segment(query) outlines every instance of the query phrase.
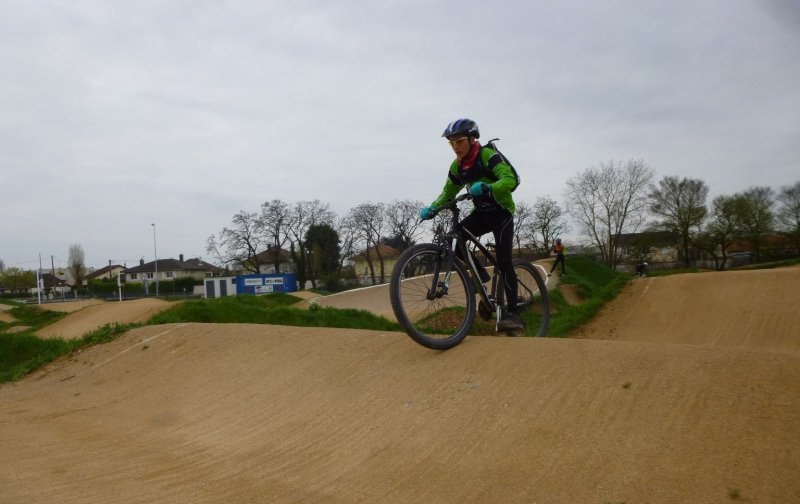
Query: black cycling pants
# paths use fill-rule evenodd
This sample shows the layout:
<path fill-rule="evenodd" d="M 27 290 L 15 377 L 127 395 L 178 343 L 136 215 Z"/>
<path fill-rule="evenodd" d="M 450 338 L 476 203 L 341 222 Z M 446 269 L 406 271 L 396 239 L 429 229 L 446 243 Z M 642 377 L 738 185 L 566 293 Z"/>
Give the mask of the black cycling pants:
<path fill-rule="evenodd" d="M 517 291 L 517 277 L 513 268 L 512 259 L 514 228 L 513 215 L 506 209 L 490 210 L 475 210 L 462 221 L 462 226 L 475 236 L 479 237 L 489 232 L 494 234 L 496 255 L 503 285 L 505 289 L 507 305 L 510 312 L 515 312 L 518 300 Z"/>

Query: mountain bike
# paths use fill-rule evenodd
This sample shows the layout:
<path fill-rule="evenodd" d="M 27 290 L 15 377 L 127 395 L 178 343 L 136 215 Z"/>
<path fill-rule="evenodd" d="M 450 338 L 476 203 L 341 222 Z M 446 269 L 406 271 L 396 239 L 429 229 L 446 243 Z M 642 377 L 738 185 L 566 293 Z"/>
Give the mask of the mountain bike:
<path fill-rule="evenodd" d="M 412 339 L 421 345 L 433 349 L 443 350 L 451 348 L 462 342 L 470 330 L 477 314 L 484 320 L 489 320 L 494 316 L 498 322 L 506 314 L 505 291 L 502 285 L 497 259 L 490 249 L 491 245 L 484 246 L 477 237 L 462 227 L 458 203 L 472 197 L 467 193 L 433 210 L 432 217 L 445 210 L 451 211 L 450 227 L 440 242 L 414 245 L 401 254 L 392 272 L 390 284 L 390 297 L 394 313 L 398 321 Z M 546 283 L 538 269 L 528 261 L 516 258 L 512 262 L 517 276 L 518 312 L 524 309 L 534 313 L 528 318 L 539 325 L 532 331 L 526 331 L 540 337 L 546 334 L 550 317 Z M 479 251 L 494 269 L 491 277 L 476 256 Z M 456 254 L 457 250 L 461 252 L 462 261 Z"/>

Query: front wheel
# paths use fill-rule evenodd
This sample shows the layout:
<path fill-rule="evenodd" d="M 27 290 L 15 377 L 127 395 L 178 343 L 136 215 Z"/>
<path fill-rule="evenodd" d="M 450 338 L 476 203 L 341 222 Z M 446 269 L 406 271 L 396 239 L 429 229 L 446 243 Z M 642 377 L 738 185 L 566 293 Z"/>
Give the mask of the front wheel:
<path fill-rule="evenodd" d="M 476 311 L 476 303 L 473 284 L 463 265 L 455 258 L 451 267 L 447 268 L 447 251 L 441 247 L 433 244 L 418 244 L 402 253 L 393 269 L 390 284 L 390 297 L 394 313 L 398 321 L 412 339 L 421 345 L 433 349 L 442 350 L 451 348 L 463 341 L 472 325 Z"/>
<path fill-rule="evenodd" d="M 517 292 L 518 300 L 517 307 L 518 311 L 526 310 L 531 314 L 525 318 L 536 320 L 537 326 L 535 336 L 545 336 L 548 329 L 550 314 L 548 296 L 546 284 L 538 268 L 529 262 L 521 259 L 513 259 L 513 265 L 517 278 Z"/>

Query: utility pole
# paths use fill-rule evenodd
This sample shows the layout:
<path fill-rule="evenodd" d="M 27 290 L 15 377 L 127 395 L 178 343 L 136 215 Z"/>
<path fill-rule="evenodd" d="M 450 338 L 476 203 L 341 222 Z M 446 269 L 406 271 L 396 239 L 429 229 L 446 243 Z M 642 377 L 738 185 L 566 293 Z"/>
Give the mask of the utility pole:
<path fill-rule="evenodd" d="M 39 268 L 37 272 L 37 286 L 38 304 L 42 304 L 41 292 L 43 283 L 42 276 L 42 268 L 41 253 L 39 253 Z"/>
<path fill-rule="evenodd" d="M 154 223 L 150 223 L 153 228 L 154 244 L 154 253 L 155 259 L 154 263 L 156 287 L 156 297 L 160 296 L 159 295 L 159 287 L 158 268 L 157 261 L 158 261 L 156 241 L 156 227 Z"/>

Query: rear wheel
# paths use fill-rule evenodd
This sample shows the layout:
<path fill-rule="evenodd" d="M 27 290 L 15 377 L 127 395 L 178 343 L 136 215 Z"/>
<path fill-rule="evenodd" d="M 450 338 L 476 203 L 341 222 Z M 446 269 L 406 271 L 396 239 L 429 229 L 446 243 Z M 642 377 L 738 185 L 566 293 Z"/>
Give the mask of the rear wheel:
<path fill-rule="evenodd" d="M 550 315 L 548 298 L 546 285 L 539 269 L 529 262 L 521 259 L 514 259 L 513 264 L 517 279 L 517 293 L 518 299 L 517 312 L 527 311 L 526 319 L 534 321 L 536 327 L 535 336 L 545 336 L 548 328 Z"/>
<path fill-rule="evenodd" d="M 450 348 L 460 343 L 466 336 L 473 323 L 476 311 L 476 303 L 473 284 L 463 265 L 455 259 L 450 271 L 446 271 L 446 251 L 439 246 L 432 244 L 420 244 L 407 249 L 399 258 L 392 272 L 390 287 L 390 296 L 393 310 L 398 321 L 413 340 L 426 347 L 441 350 Z"/>

